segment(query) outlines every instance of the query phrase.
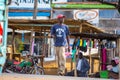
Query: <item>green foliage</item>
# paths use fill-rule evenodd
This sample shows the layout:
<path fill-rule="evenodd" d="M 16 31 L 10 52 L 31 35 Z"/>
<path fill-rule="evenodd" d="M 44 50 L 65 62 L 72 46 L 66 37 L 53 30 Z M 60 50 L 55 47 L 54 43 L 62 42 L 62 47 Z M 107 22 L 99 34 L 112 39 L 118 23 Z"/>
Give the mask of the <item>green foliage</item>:
<path fill-rule="evenodd" d="M 15 38 L 16 51 L 19 53 L 21 53 L 22 50 L 24 50 L 24 45 L 22 41 L 18 38 Z"/>
<path fill-rule="evenodd" d="M 24 46 L 23 42 L 20 42 L 19 45 L 18 51 L 21 52 L 23 49 L 24 51 Z"/>

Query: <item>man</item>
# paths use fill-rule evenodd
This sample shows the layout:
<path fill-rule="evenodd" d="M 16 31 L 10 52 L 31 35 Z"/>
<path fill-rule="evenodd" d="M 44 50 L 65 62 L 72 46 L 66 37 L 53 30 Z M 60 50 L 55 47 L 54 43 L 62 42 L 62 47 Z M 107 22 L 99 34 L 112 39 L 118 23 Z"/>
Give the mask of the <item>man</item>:
<path fill-rule="evenodd" d="M 109 74 L 103 77 L 109 78 L 109 79 L 115 79 L 118 80 L 119 79 L 119 65 L 118 64 L 119 64 L 118 59 L 113 59 L 111 60 L 111 64 L 110 65 L 107 65 L 107 73 L 106 73 L 106 69 L 104 74 Z M 94 75 L 96 78 L 99 78 L 102 77 L 101 72 L 98 72 Z M 103 74 L 103 73 L 102 74 Z"/>
<path fill-rule="evenodd" d="M 119 77 L 119 67 L 115 60 L 111 60 L 111 63 L 112 67 L 108 72 L 109 78 L 116 79 L 120 78 Z"/>
<path fill-rule="evenodd" d="M 77 71 L 77 76 L 80 77 L 87 77 L 87 73 L 90 68 L 90 66 L 86 58 L 84 58 L 82 53 L 80 51 L 78 54 L 78 58 L 76 67 Z M 65 76 L 74 76 L 74 70 L 72 71 L 67 73 Z"/>
<path fill-rule="evenodd" d="M 57 57 L 58 67 L 58 75 L 64 75 L 65 71 L 65 62 L 66 64 L 65 50 L 66 42 L 68 46 L 68 52 L 70 48 L 69 45 L 69 30 L 67 25 L 63 24 L 65 16 L 61 14 L 60 13 L 57 17 L 58 23 L 53 25 L 53 27 L 51 29 L 51 34 L 52 38 L 54 38 L 55 52 Z"/>

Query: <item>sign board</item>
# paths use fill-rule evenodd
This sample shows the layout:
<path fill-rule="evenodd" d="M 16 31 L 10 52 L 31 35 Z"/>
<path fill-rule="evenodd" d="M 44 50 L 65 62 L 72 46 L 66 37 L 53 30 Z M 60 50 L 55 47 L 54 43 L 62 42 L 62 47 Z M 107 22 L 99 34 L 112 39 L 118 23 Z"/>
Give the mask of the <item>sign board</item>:
<path fill-rule="evenodd" d="M 75 20 L 80 19 L 86 20 L 91 23 L 94 24 L 100 23 L 99 22 L 99 14 L 98 10 L 94 9 L 90 9 L 92 10 L 75 10 L 73 11 L 74 15 L 74 18 Z"/>
<path fill-rule="evenodd" d="M 0 22 L 0 45 L 2 45 L 3 39 L 3 22 Z"/>
<path fill-rule="evenodd" d="M 0 21 L 2 21 L 4 17 L 3 16 L 3 11 L 0 10 Z"/>
<path fill-rule="evenodd" d="M 18 9 L 21 10 L 19 9 L 23 10 L 21 9 L 26 10 L 33 10 L 34 8 L 34 1 L 36 0 L 12 0 L 12 1 L 11 5 L 7 6 L 11 9 Z M 37 8 L 40 10 L 50 10 L 51 9 L 51 5 L 50 2 L 51 0 L 42 0 L 38 0 L 38 4 Z M 23 11 L 25 12 L 9 12 L 8 16 L 9 14 L 9 17 L 20 17 L 21 18 L 23 16 L 27 18 L 33 16 L 33 12 L 31 12 L 33 11 L 29 12 Z M 37 12 L 37 19 L 38 17 L 38 16 L 43 17 L 43 16 L 46 17 L 50 16 L 50 12 Z M 52 3 L 56 3 L 67 2 L 67 0 L 52 0 L 52 2 Z"/>
<path fill-rule="evenodd" d="M 8 17 L 3 18 L 5 17 L 3 16 L 7 16 L 6 12 L 7 14 L 7 7 L 6 2 L 9 0 L 0 0 L 0 55 L 1 53 L 0 60 L 0 65 L 3 65 L 2 66 L 0 66 L 0 75 L 2 72 L 3 66 L 5 63 L 6 59 L 6 53 L 7 39 L 7 31 L 8 23 L 7 25 Z M 4 20 L 3 21 L 3 19 L 4 19 Z M 1 22 L 1 20 L 2 20 L 2 21 Z"/>
<path fill-rule="evenodd" d="M 12 0 L 12 2 L 10 6 L 8 7 L 11 8 L 34 8 L 34 1 L 36 0 Z M 50 5 L 50 0 L 38 0 L 38 9 L 41 8 L 39 9 L 44 8 L 51 8 Z M 67 0 L 53 0 L 53 4 L 54 3 L 67 2 Z M 17 3 L 17 4 L 16 5 L 16 3 Z"/>
<path fill-rule="evenodd" d="M 0 0 L 0 2 L 5 2 L 5 0 Z"/>
<path fill-rule="evenodd" d="M 3 20 L 4 16 L 3 18 L 4 14 L 3 16 L 3 12 L 5 9 L 5 0 L 0 0 L 0 21 Z"/>
<path fill-rule="evenodd" d="M 69 0 L 52 0 L 52 3 L 64 3 L 68 1 Z"/>
<path fill-rule="evenodd" d="M 5 10 L 5 6 L 4 2 L 0 2 L 0 10 Z"/>
<path fill-rule="evenodd" d="M 36 0 L 12 0 L 12 2 L 10 6 L 8 7 L 11 8 L 34 8 L 34 1 Z M 50 8 L 50 0 L 38 0 L 38 8 Z M 16 5 L 16 3 L 17 3 L 17 4 Z"/>

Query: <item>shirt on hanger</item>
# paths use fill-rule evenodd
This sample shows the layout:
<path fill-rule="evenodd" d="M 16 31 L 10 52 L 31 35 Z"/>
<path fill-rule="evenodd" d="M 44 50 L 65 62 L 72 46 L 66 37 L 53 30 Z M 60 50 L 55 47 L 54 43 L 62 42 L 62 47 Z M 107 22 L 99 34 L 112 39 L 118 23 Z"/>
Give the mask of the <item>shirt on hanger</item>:
<path fill-rule="evenodd" d="M 82 59 L 79 59 L 77 67 L 77 71 L 78 69 L 80 72 L 81 68 Z"/>

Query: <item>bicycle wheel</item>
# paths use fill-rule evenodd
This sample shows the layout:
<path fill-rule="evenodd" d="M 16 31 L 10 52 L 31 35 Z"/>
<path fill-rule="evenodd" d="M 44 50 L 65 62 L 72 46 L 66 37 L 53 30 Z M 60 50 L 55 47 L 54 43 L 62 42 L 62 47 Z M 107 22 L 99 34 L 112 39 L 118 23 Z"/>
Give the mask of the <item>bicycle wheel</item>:
<path fill-rule="evenodd" d="M 42 67 L 38 67 L 35 69 L 34 67 L 33 69 L 31 73 L 31 74 L 44 75 L 44 69 Z"/>

